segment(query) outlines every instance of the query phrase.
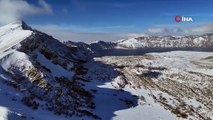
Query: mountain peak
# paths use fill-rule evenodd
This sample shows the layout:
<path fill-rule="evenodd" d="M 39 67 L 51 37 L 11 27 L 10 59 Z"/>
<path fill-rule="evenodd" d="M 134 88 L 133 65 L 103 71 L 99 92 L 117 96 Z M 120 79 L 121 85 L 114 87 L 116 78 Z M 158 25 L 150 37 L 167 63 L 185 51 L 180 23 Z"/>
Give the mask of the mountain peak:
<path fill-rule="evenodd" d="M 24 30 L 32 30 L 32 28 L 26 24 L 27 23 L 22 20 L 17 20 L 4 26 L 1 28 L 8 28 L 13 29 L 20 28 Z"/>
<path fill-rule="evenodd" d="M 32 30 L 32 28 L 26 24 L 26 22 L 22 20 L 17 20 L 19 21 L 15 21 L 14 24 L 18 24 L 21 25 L 22 29 L 27 30 Z"/>

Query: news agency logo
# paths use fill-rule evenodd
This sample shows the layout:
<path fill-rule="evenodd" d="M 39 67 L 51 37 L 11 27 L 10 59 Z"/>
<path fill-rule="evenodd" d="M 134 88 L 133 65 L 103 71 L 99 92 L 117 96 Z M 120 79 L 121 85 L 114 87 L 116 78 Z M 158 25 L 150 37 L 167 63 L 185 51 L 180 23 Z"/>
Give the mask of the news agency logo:
<path fill-rule="evenodd" d="M 179 16 L 175 16 L 175 21 L 179 23 L 180 22 L 193 22 L 193 21 L 192 17 Z"/>

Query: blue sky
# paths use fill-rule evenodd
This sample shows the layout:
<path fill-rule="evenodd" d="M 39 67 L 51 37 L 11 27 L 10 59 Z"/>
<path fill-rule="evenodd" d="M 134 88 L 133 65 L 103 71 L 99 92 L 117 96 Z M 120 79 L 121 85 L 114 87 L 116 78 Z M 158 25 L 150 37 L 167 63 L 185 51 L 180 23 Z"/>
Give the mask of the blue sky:
<path fill-rule="evenodd" d="M 212 29 L 205 26 L 212 26 L 213 18 L 213 0 L 145 0 L 23 0 L 22 3 L 18 3 L 18 0 L 7 0 L 11 2 L 7 3 L 0 1 L 3 6 L 8 5 L 8 7 L 17 7 L 17 8 L 12 11 L 8 9 L 8 17 L 12 19 L 12 15 L 17 15 L 13 18 L 24 19 L 28 24 L 40 30 L 47 31 L 51 31 L 50 34 L 53 34 L 57 32 L 57 34 L 61 33 L 61 36 L 60 39 L 68 39 L 74 40 L 72 36 L 66 35 L 70 33 L 74 36 L 82 36 L 86 34 L 88 36 L 90 34 L 94 36 L 99 34 L 98 40 L 105 36 L 114 35 L 117 33 L 117 36 L 127 35 L 142 34 L 150 34 L 155 33 L 160 35 L 169 34 L 174 34 L 173 31 L 176 31 L 175 34 L 182 34 L 187 32 L 194 33 L 191 29 L 199 29 L 195 31 L 201 32 L 199 28 L 205 29 L 203 32 L 211 32 Z M 191 17 L 193 18 L 193 22 L 186 22 L 176 23 L 173 18 L 177 15 Z M 95 37 L 89 41 L 97 39 Z M 65 38 L 61 38 L 61 37 L 66 36 Z M 180 30 L 180 33 L 176 32 Z M 17 4 L 20 6 L 19 8 Z"/>
<path fill-rule="evenodd" d="M 46 0 L 46 2 L 50 4 L 55 14 L 50 16 L 45 16 L 27 17 L 26 20 L 31 24 L 56 24 L 61 25 L 80 26 L 85 27 L 94 28 L 94 31 L 114 31 L 121 32 L 119 31 L 136 32 L 142 32 L 147 28 L 152 27 L 157 25 L 176 24 L 174 20 L 174 16 L 178 15 L 189 16 L 193 17 L 194 22 L 190 24 L 195 24 L 209 22 L 213 20 L 213 0 L 205 0 L 205 2 L 202 0 L 141 0 L 65 0 L 61 1 L 51 0 Z M 34 0 L 28 0 L 30 4 L 31 3 L 36 4 L 38 3 Z"/>

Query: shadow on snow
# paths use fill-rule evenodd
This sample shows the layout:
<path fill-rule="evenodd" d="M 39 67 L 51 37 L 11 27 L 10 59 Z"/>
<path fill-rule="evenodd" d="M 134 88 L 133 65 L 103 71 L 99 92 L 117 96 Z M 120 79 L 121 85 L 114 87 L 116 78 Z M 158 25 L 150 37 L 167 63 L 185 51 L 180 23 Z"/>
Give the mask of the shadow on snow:
<path fill-rule="evenodd" d="M 116 89 L 110 85 L 114 78 L 115 78 L 121 73 L 118 71 L 112 66 L 99 61 L 91 61 L 87 63 L 86 62 L 85 67 L 88 68 L 87 78 L 92 82 L 89 82 L 85 84 L 85 88 L 93 92 L 95 96 L 94 100 L 96 104 L 96 107 L 94 113 L 101 117 L 104 120 L 108 120 L 116 116 L 115 112 L 120 110 L 124 110 L 130 108 L 130 107 L 134 107 L 137 105 L 138 97 L 137 97 L 133 95 L 129 92 L 125 91 L 121 89 Z"/>

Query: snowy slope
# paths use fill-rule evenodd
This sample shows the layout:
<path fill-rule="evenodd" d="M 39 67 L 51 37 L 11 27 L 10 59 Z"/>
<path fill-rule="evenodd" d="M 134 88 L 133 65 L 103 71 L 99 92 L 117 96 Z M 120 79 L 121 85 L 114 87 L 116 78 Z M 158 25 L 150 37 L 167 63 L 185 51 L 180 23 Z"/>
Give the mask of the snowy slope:
<path fill-rule="evenodd" d="M 0 82 L 0 120 L 50 120 L 48 119 L 55 120 L 70 120 L 70 118 L 69 117 L 61 116 L 54 114 L 54 113 L 44 109 L 33 110 L 33 109 L 23 104 L 22 101 L 23 94 L 9 86 L 6 86 Z M 85 119 L 92 120 L 90 117 L 77 117 L 73 116 L 72 119 L 79 120 Z M 1 78 L 0 76 L 0 80 L 2 80 Z"/>
<path fill-rule="evenodd" d="M 24 119 L 22 115 L 19 113 L 14 112 L 9 110 L 9 109 L 5 107 L 1 107 L 0 105 L 0 120 L 8 120 L 6 119 L 11 120 L 23 120 Z"/>
<path fill-rule="evenodd" d="M 0 96 L 5 99 L 0 99 L 0 104 L 2 112 L 1 119 L 6 120 L 14 113 L 24 114 L 24 118 L 20 119 L 28 119 L 45 120 L 52 117 L 55 119 L 68 119 L 64 116 L 68 116 L 81 119 L 85 117 L 91 119 L 97 117 L 91 112 L 94 108 L 94 104 L 92 100 L 93 96 L 91 93 L 83 89 L 81 84 L 78 84 L 79 75 L 83 75 L 84 71 L 80 66 L 90 57 L 77 47 L 68 47 L 52 37 L 44 33 L 34 30 L 22 21 L 17 21 L 0 28 Z M 11 93 L 15 91 L 18 95 Z M 61 117 L 57 115 L 64 115 Z M 29 114 L 28 111 L 32 111 Z"/>
<path fill-rule="evenodd" d="M 91 80 L 92 81 L 84 86 L 89 90 L 97 90 L 95 93 L 95 98 L 96 108 L 94 112 L 104 120 L 110 120 L 108 119 L 119 120 L 128 120 L 132 119 L 137 120 L 154 120 L 158 119 L 165 120 L 175 120 L 177 117 L 168 110 L 165 109 L 158 103 L 153 99 L 152 94 L 156 93 L 154 94 L 162 93 L 161 91 L 151 91 L 142 87 L 141 89 L 135 89 L 133 88 L 129 85 L 124 85 L 124 88 L 120 88 L 116 86 L 119 84 L 118 78 L 119 79 L 123 82 L 124 77 L 120 77 L 123 76 L 115 69 L 111 66 L 110 65 L 101 63 L 102 62 L 107 62 L 105 61 L 107 57 L 103 57 L 105 58 L 95 58 L 95 61 L 91 61 L 87 63 L 85 67 L 90 68 L 88 72 L 88 78 L 89 76 Z M 145 101 L 144 101 L 139 97 L 144 96 Z M 168 96 L 172 98 L 172 96 L 167 95 L 169 94 L 163 93 Z M 103 111 L 104 108 L 104 113 Z"/>
<path fill-rule="evenodd" d="M 7 25 L 0 28 L 0 53 L 1 53 L 6 50 L 14 46 L 19 43 L 23 40 L 30 36 L 32 33 L 32 31 L 28 30 L 24 30 L 22 27 L 22 21 L 18 21 Z"/>

